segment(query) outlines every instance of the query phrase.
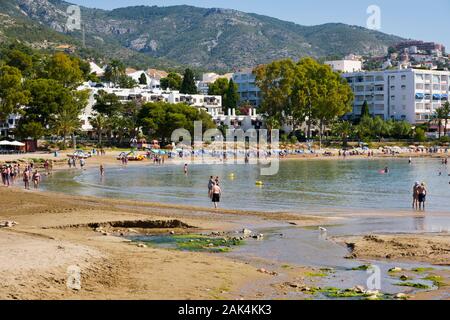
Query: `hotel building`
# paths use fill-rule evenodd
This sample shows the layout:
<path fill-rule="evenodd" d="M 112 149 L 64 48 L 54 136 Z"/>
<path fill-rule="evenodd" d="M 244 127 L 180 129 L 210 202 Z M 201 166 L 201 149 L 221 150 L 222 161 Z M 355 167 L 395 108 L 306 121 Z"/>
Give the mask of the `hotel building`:
<path fill-rule="evenodd" d="M 375 116 L 379 116 L 385 119 L 405 120 L 412 124 L 424 123 L 430 120 L 435 110 L 449 100 L 449 87 L 450 71 L 444 71 L 411 69 L 400 69 L 398 70 L 391 70 L 368 72 L 360 72 L 346 73 L 342 75 L 346 79 L 351 86 L 355 96 L 353 108 L 351 115 L 357 117 L 361 115 L 362 104 L 367 101 L 370 113 Z"/>

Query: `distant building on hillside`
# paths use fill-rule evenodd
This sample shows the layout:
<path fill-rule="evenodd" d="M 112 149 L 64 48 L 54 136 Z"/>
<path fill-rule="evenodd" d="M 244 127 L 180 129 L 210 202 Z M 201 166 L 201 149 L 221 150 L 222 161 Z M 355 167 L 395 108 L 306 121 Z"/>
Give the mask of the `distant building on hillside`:
<path fill-rule="evenodd" d="M 325 64 L 330 66 L 334 71 L 343 72 L 357 72 L 362 70 L 362 61 L 358 60 L 336 60 L 332 61 L 326 61 Z"/>
<path fill-rule="evenodd" d="M 446 49 L 444 45 L 433 42 L 429 42 L 410 40 L 412 41 L 406 41 L 399 43 L 395 45 L 395 49 L 399 51 L 413 47 L 417 48 L 417 50 L 422 51 L 429 51 L 427 52 L 438 51 L 445 54 L 446 50 Z"/>

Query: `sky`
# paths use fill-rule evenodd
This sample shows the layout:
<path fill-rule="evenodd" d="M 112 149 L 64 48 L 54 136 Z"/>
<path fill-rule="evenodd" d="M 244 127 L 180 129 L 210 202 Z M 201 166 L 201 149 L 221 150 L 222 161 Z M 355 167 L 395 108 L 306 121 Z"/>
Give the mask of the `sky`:
<path fill-rule="evenodd" d="M 427 41 L 432 41 L 444 44 L 450 50 L 450 0 L 444 0 L 311 0 L 184 0 L 66 0 L 72 3 L 88 7 L 107 9 L 137 5 L 148 5 L 167 6 L 184 4 L 208 8 L 214 7 L 235 9 L 241 11 L 262 14 L 304 25 L 314 25 L 333 22 L 339 22 L 366 27 L 369 16 L 367 10 L 370 5 L 377 5 L 380 9 L 380 27 L 379 31 L 404 37 Z"/>

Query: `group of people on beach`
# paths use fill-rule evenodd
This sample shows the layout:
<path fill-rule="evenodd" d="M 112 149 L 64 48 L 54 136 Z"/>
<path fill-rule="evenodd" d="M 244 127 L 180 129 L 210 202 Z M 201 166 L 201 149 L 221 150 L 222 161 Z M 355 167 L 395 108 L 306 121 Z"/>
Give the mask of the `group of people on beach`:
<path fill-rule="evenodd" d="M 81 170 L 82 168 L 83 170 L 86 165 L 86 159 L 82 157 L 81 157 L 71 156 L 73 157 L 69 157 L 68 162 L 67 161 L 69 168 L 76 168 L 77 166 L 77 161 L 79 162 Z"/>
<path fill-rule="evenodd" d="M 222 191 L 220 186 L 219 177 L 215 177 L 211 176 L 209 181 L 208 184 L 208 194 L 211 199 L 213 203 L 215 208 L 217 209 L 219 204 L 221 195 L 222 195 Z"/>
<path fill-rule="evenodd" d="M 22 175 L 22 179 L 24 183 L 25 190 L 30 190 L 30 183 L 32 182 L 36 190 L 39 186 L 41 181 L 41 175 L 37 169 L 34 169 L 34 164 L 35 163 L 31 162 L 26 165 L 22 172 L 20 163 L 11 165 L 12 164 L 5 165 L 1 168 L 1 172 L 2 182 L 4 186 L 9 187 L 14 185 L 18 177 Z"/>

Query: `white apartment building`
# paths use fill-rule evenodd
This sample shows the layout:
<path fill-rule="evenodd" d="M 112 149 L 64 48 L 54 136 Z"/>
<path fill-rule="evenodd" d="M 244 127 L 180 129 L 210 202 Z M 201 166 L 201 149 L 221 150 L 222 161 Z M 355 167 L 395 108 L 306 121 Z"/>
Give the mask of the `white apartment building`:
<path fill-rule="evenodd" d="M 77 89 L 82 90 L 89 89 L 91 92 L 87 106 L 80 117 L 82 122 L 82 128 L 84 131 L 88 131 L 92 130 L 92 126 L 89 123 L 89 119 L 93 113 L 93 107 L 96 102 L 96 96 L 100 90 L 102 90 L 110 94 L 115 94 L 121 102 L 136 101 L 140 101 L 141 103 L 152 102 L 165 102 L 173 104 L 180 103 L 185 103 L 189 105 L 206 111 L 213 117 L 222 114 L 222 96 L 216 96 L 204 95 L 198 94 L 194 95 L 186 94 L 182 94 L 177 91 L 166 91 L 136 87 L 131 89 L 119 88 L 92 87 L 89 83 L 87 83 Z"/>
<path fill-rule="evenodd" d="M 256 78 L 254 74 L 252 69 L 246 69 L 233 74 L 233 81 L 237 84 L 238 88 L 238 92 L 240 99 L 240 103 L 248 103 L 253 106 L 259 107 L 261 103 L 261 90 L 257 87 L 255 82 Z"/>
<path fill-rule="evenodd" d="M 449 96 L 450 75 L 450 71 L 421 70 L 417 69 L 401 69 L 397 70 L 391 70 L 368 72 L 344 73 L 343 77 L 347 79 L 353 90 L 355 98 L 352 115 L 356 116 L 360 116 L 363 103 L 367 101 L 370 113 L 375 116 L 379 116 L 385 119 L 405 120 L 413 124 L 426 122 L 430 120 L 435 110 L 448 100 Z"/>
<path fill-rule="evenodd" d="M 7 119 L 3 122 L 0 122 L 0 136 L 7 136 L 10 130 L 14 130 L 16 127 L 20 119 L 20 115 L 18 114 L 11 114 L 13 115 L 9 115 Z"/>
<path fill-rule="evenodd" d="M 357 72 L 362 70 L 362 62 L 359 60 L 335 60 L 333 61 L 326 61 L 324 64 L 328 65 L 335 71 L 347 73 L 352 72 Z"/>
<path fill-rule="evenodd" d="M 257 109 L 253 108 L 249 110 L 249 114 L 245 115 L 236 115 L 236 109 L 227 109 L 227 115 L 222 114 L 214 116 L 213 119 L 217 126 L 226 126 L 230 129 L 242 129 L 244 132 L 250 129 L 259 129 L 263 127 L 263 120 L 261 116 L 257 114 Z"/>

